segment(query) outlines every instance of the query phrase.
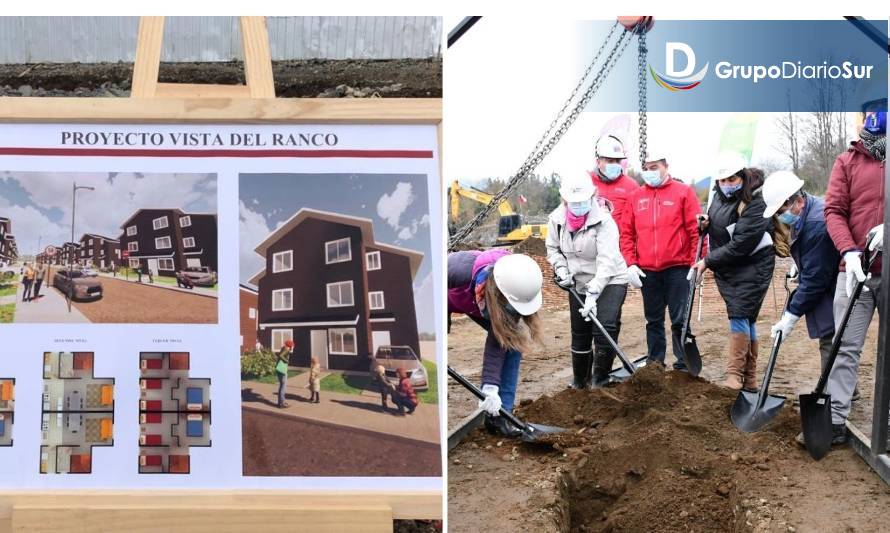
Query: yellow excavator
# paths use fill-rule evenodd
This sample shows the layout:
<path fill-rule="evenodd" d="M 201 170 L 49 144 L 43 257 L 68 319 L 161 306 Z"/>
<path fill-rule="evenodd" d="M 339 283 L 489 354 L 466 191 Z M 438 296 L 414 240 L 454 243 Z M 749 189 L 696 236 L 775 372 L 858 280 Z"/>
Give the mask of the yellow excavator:
<path fill-rule="evenodd" d="M 547 237 L 547 224 L 523 224 L 522 216 L 514 211 L 509 203 L 505 200 L 498 205 L 499 217 L 497 244 L 502 245 L 510 245 L 518 243 L 532 236 L 543 239 Z M 493 195 L 474 188 L 463 188 L 455 179 L 450 187 L 451 217 L 452 224 L 456 224 L 459 214 L 460 197 L 464 197 L 485 204 L 491 203 Z"/>

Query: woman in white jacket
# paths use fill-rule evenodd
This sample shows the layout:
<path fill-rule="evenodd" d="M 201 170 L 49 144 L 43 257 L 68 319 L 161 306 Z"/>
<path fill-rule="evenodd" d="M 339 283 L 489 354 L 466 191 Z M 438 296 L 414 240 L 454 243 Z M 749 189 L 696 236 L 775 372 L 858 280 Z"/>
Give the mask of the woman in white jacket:
<path fill-rule="evenodd" d="M 549 263 L 553 266 L 558 284 L 565 288 L 574 287 L 584 299 L 584 305 L 579 304 L 573 296 L 569 294 L 571 329 L 571 350 L 573 374 L 572 388 L 582 389 L 589 386 L 598 387 L 607 384 L 616 353 L 590 320 L 589 315 L 593 313 L 613 339 L 617 341 L 620 328 L 621 309 L 625 300 L 628 280 L 627 267 L 619 248 L 619 232 L 606 203 L 600 203 L 590 177 L 583 173 L 563 180 L 559 191 L 564 202 L 549 215 L 546 244 Z"/>

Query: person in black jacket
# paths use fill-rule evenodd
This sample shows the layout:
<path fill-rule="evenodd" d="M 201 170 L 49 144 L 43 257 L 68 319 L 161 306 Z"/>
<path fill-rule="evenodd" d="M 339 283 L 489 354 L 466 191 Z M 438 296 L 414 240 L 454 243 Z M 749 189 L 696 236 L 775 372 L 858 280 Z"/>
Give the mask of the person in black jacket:
<path fill-rule="evenodd" d="M 729 357 L 725 380 L 720 384 L 731 389 L 756 389 L 756 363 L 758 355 L 758 342 L 755 324 L 762 304 L 771 282 L 775 263 L 775 250 L 772 240 L 773 226 L 772 219 L 763 217 L 765 206 L 761 191 L 765 174 L 758 168 L 747 168 L 747 162 L 738 154 L 721 155 L 720 171 L 714 176 L 717 182 L 707 216 L 702 217 L 702 226 L 706 228 L 710 246 L 707 256 L 694 266 L 690 274 L 700 276 L 707 267 L 713 271 L 718 289 L 726 304 L 730 327 Z"/>

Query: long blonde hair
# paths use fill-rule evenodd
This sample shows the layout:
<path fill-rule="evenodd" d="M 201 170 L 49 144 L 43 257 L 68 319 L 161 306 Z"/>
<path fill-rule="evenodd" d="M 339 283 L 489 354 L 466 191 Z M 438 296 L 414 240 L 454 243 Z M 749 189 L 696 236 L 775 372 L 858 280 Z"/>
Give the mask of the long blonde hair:
<path fill-rule="evenodd" d="M 527 316 L 518 315 L 511 313 L 506 309 L 508 302 L 506 298 L 497 287 L 492 276 L 486 283 L 484 290 L 484 296 L 493 334 L 500 345 L 507 349 L 511 349 L 521 352 L 526 352 L 534 345 L 541 345 L 541 323 L 537 312 Z"/>

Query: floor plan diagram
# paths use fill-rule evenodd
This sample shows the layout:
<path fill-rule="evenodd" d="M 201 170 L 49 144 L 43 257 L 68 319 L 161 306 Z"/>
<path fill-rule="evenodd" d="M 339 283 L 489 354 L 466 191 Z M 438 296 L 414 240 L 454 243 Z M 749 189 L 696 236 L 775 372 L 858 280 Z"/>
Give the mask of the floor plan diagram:
<path fill-rule="evenodd" d="M 210 430 L 211 419 L 209 378 L 193 378 L 189 376 L 189 352 L 142 352 L 140 356 L 140 392 L 139 473 L 155 473 L 188 474 L 190 470 L 190 446 L 207 447 L 211 445 Z"/>
<path fill-rule="evenodd" d="M 94 446 L 113 446 L 114 400 L 114 378 L 95 378 L 93 372 L 94 354 L 90 352 L 44 352 L 44 357 L 42 409 L 42 444 L 40 450 L 40 472 L 44 474 L 78 473 L 87 474 L 92 472 L 92 458 Z"/>
<path fill-rule="evenodd" d="M 11 378 L 0 378 L 0 446 L 12 446 L 13 442 L 14 403 L 14 391 L 15 379 Z"/>

